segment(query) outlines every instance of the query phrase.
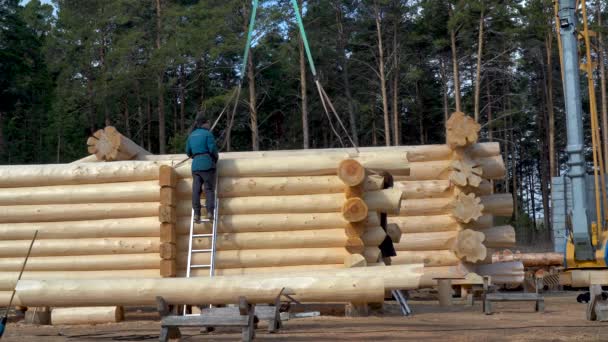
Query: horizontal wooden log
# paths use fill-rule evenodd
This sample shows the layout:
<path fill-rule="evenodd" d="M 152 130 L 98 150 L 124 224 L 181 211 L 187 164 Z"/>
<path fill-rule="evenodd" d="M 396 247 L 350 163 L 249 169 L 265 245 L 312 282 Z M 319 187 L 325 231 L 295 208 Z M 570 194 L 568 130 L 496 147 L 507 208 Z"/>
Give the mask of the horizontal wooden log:
<path fill-rule="evenodd" d="M 78 221 L 47 222 L 27 223 L 8 223 L 0 224 L 0 237 L 4 240 L 24 240 L 31 239 L 36 231 L 38 231 L 37 239 L 69 239 L 92 238 L 129 237 L 155 237 L 159 235 L 159 229 L 158 216 L 149 217 Z"/>
<path fill-rule="evenodd" d="M 449 215 L 432 215 L 428 216 L 397 216 L 388 218 L 388 222 L 395 224 L 399 227 L 404 234 L 415 233 L 454 231 L 461 229 L 459 222 Z"/>
<path fill-rule="evenodd" d="M 440 198 L 452 196 L 452 188 L 450 180 L 429 180 L 427 181 L 403 181 L 395 182 L 394 188 L 402 191 L 402 198 L 407 199 Z"/>
<path fill-rule="evenodd" d="M 0 206 L 0 223 L 46 222 L 53 221 L 70 221 L 93 220 L 145 217 L 157 216 L 158 212 L 159 204 L 155 202 L 145 202 L 143 203 L 106 203 L 72 204 L 32 205 Z"/>
<path fill-rule="evenodd" d="M 420 283 L 420 288 L 425 288 L 437 286 L 436 278 L 450 278 L 454 279 L 463 278 L 470 273 L 470 269 L 461 263 L 461 264 L 453 266 L 426 267 L 424 267 L 424 272 L 421 278 Z"/>
<path fill-rule="evenodd" d="M 24 272 L 21 279 L 44 280 L 58 279 L 62 280 L 77 279 L 99 279 L 108 280 L 122 278 L 131 278 L 135 279 L 146 278 L 156 278 L 160 277 L 158 270 L 148 269 L 144 270 L 122 270 L 100 271 L 89 271 L 67 272 L 48 271 Z M 16 272 L 0 272 L 0 291 L 12 291 L 16 287 L 19 274 L 17 270 Z"/>
<path fill-rule="evenodd" d="M 386 229 L 386 234 L 390 237 L 392 242 L 395 243 L 399 243 L 401 239 L 403 233 L 402 232 L 398 225 L 393 223 L 388 223 Z"/>
<path fill-rule="evenodd" d="M 36 240 L 32 249 L 31 256 L 65 256 L 88 255 L 123 254 L 154 253 L 158 253 L 160 243 L 158 237 L 152 238 L 132 237 L 134 238 L 108 238 L 78 239 L 56 239 Z M 26 255 L 30 244 L 30 240 L 0 240 L 0 257 L 18 257 Z"/>
<path fill-rule="evenodd" d="M 158 253 L 140 254 L 98 255 L 76 255 L 60 256 L 30 257 L 25 268 L 25 272 L 34 271 L 60 271 L 64 272 L 71 271 L 100 271 L 123 270 L 133 270 L 154 269 L 158 270 L 160 259 Z M 9 257 L 5 258 L 0 258 L 0 272 L 19 271 L 23 265 L 24 257 Z"/>
<path fill-rule="evenodd" d="M 247 197 L 225 198 L 219 201 L 220 210 L 223 215 L 266 214 L 289 213 L 323 213 L 340 212 L 343 204 L 346 200 L 343 194 L 340 193 L 336 194 L 299 195 L 289 196 L 265 196 Z M 179 201 L 177 208 L 178 216 L 188 215 L 192 209 L 192 205 L 190 201 Z"/>
<path fill-rule="evenodd" d="M 223 233 L 267 232 L 308 230 L 346 228 L 349 223 L 342 217 L 341 213 L 300 213 L 298 214 L 288 213 L 286 214 L 264 214 L 242 215 L 221 215 L 219 221 L 218 232 Z M 179 218 L 177 225 L 177 233 L 181 235 L 185 234 L 189 234 L 190 224 L 190 215 Z M 377 212 L 368 213 L 368 218 L 363 222 L 366 227 L 380 226 L 380 218 Z M 211 224 L 202 224 L 200 225 L 195 225 L 195 233 L 207 233 L 211 231 Z"/>
<path fill-rule="evenodd" d="M 386 238 L 387 234 L 381 227 L 370 227 L 372 228 L 367 228 L 361 238 L 366 246 L 375 247 L 379 246 Z"/>
<path fill-rule="evenodd" d="M 0 206 L 29 205 L 62 204 L 110 203 L 147 202 L 159 202 L 159 189 L 157 181 L 142 181 L 140 182 L 130 182 L 77 185 L 46 186 L 34 187 L 10 188 L 0 189 Z"/>
<path fill-rule="evenodd" d="M 310 155 L 335 155 L 342 156 L 346 153 L 353 157 L 359 155 L 374 154 L 389 151 L 393 151 L 406 152 L 409 162 L 424 162 L 436 160 L 444 160 L 452 158 L 453 150 L 447 145 L 414 145 L 410 146 L 370 147 L 358 147 L 359 153 L 353 148 L 311 149 L 287 150 L 256 151 L 240 152 L 228 152 L 220 153 L 220 159 L 234 159 L 272 157 L 288 156 L 299 155 L 297 156 Z M 475 144 L 467 148 L 466 152 L 472 157 L 478 158 L 496 156 L 500 154 L 500 145 L 496 142 L 485 142 Z M 150 155 L 141 157 L 142 160 L 157 161 L 180 161 L 186 158 L 185 154 L 170 154 L 166 155 Z"/>
<path fill-rule="evenodd" d="M 425 162 L 409 162 L 410 173 L 409 176 L 403 176 L 399 175 L 395 176 L 395 181 L 413 181 L 436 180 L 448 180 L 451 172 L 450 168 L 451 160 L 447 159 L 445 160 L 441 160 Z M 499 156 L 495 156 L 475 159 L 475 162 L 480 165 L 484 179 L 500 179 L 504 178 L 506 171 L 503 158 Z"/>
<path fill-rule="evenodd" d="M 343 248 L 307 248 L 273 249 L 237 250 L 217 251 L 215 262 L 218 269 L 227 268 L 269 267 L 307 265 L 342 264 L 345 256 L 350 253 Z M 209 264 L 210 256 L 208 253 L 198 253 L 193 255 L 192 260 L 192 264 Z M 187 253 L 180 253 L 177 259 L 178 265 L 178 269 L 185 269 L 187 265 Z"/>
<path fill-rule="evenodd" d="M 398 251 L 397 256 L 391 257 L 391 262 L 393 265 L 412 264 L 423 263 L 425 267 L 449 266 L 458 265 L 462 260 L 456 256 L 455 253 L 449 250 L 432 250 L 430 251 Z"/>
<path fill-rule="evenodd" d="M 182 278 L 147 279 L 83 280 L 50 280 L 46 281 L 24 280 L 20 281 L 16 289 L 16 304 L 28 306 L 57 306 L 154 305 L 158 296 L 162 296 L 169 304 L 183 304 L 198 305 L 202 303 L 215 304 L 224 304 L 237 303 L 240 296 L 246 297 L 249 303 L 272 303 L 283 288 L 295 293 L 294 297 L 301 302 L 375 302 L 382 301 L 384 296 L 384 283 L 382 279 L 369 279 L 362 277 L 309 276 L 303 277 L 294 277 L 290 275 L 276 275 L 272 278 L 260 278 L 250 279 L 246 276 L 240 277 L 221 277 L 192 279 Z"/>
<path fill-rule="evenodd" d="M 347 239 L 344 229 L 338 228 L 336 229 L 308 230 L 296 231 L 274 232 L 236 233 L 230 233 L 218 234 L 216 244 L 218 250 L 268 249 L 310 248 L 346 247 Z M 211 238 L 193 238 L 193 248 L 198 249 L 207 249 L 211 247 Z M 177 248 L 182 251 L 187 250 L 189 241 L 189 235 L 179 236 Z"/>
<path fill-rule="evenodd" d="M 88 163 L 89 162 L 98 162 L 98 160 L 96 156 L 94 155 L 89 155 L 87 156 L 82 158 L 74 161 L 68 164 Z"/>
<path fill-rule="evenodd" d="M 337 193 L 343 193 L 345 189 L 344 183 L 335 175 L 329 175 L 327 176 L 306 176 L 284 177 L 245 177 L 241 178 L 227 177 L 220 177 L 218 186 L 220 198 L 240 197 L 290 195 L 303 195 Z M 178 196 L 181 198 L 191 198 L 192 188 L 192 178 L 180 179 L 177 183 Z M 365 179 L 363 188 L 369 191 L 382 189 L 383 181 L 383 177 L 376 175 L 368 175 Z"/>
<path fill-rule="evenodd" d="M 271 277 L 275 274 L 283 275 L 288 274 L 295 276 L 331 276 L 342 277 L 360 276 L 372 278 L 381 278 L 384 282 L 385 289 L 389 290 L 396 289 L 401 289 L 405 290 L 418 288 L 420 279 L 425 270 L 422 264 L 417 264 L 388 266 L 383 265 L 381 266 L 350 268 L 346 268 L 342 265 L 326 265 L 275 267 L 259 268 L 229 269 L 222 269 L 217 271 L 224 275 L 247 275 L 252 278 L 265 277 Z M 195 270 L 193 277 L 208 277 L 208 272 L 202 272 L 205 270 Z"/>
<path fill-rule="evenodd" d="M 484 245 L 490 248 L 511 247 L 516 244 L 516 237 L 515 230 L 512 226 L 508 225 L 498 226 L 480 230 L 485 236 Z"/>
<path fill-rule="evenodd" d="M 484 213 L 491 214 L 497 216 L 504 216 L 508 217 L 512 216 L 513 212 L 513 196 L 509 193 L 504 194 L 496 194 L 481 196 L 481 202 L 484 206 Z"/>
<path fill-rule="evenodd" d="M 403 234 L 401 240 L 398 244 L 394 244 L 397 251 L 418 251 L 441 250 L 448 250 L 452 247 L 455 240 L 458 235 L 458 231 L 447 231 L 445 232 L 415 233 Z"/>
<path fill-rule="evenodd" d="M 95 132 L 87 141 L 88 149 L 89 153 L 94 154 L 98 160 L 112 161 L 121 160 L 130 160 L 138 157 L 139 156 L 149 155 L 150 153 L 119 132 L 114 126 L 107 126 L 106 127 Z"/>
<path fill-rule="evenodd" d="M 368 207 L 369 211 L 376 211 L 391 214 L 398 214 L 400 210 L 400 207 L 402 195 L 402 191 L 395 189 L 387 189 L 383 190 L 369 191 L 364 193 L 363 198 Z"/>
<path fill-rule="evenodd" d="M 124 182 L 154 180 L 158 180 L 159 168 L 164 162 L 121 161 L 121 162 L 103 163 L 55 164 L 35 165 L 8 165 L 0 166 L 0 188 L 33 187 L 37 186 L 68 185 Z"/>
<path fill-rule="evenodd" d="M 561 253 L 552 252 L 530 253 L 522 253 L 518 251 L 514 253 L 507 249 L 507 250 L 500 251 L 493 253 L 492 261 L 497 263 L 502 262 L 521 261 L 525 267 L 559 266 L 563 266 L 565 256 Z"/>
<path fill-rule="evenodd" d="M 478 265 L 476 267 L 476 273 L 482 276 L 490 276 L 492 284 L 518 284 L 523 282 L 524 278 L 524 266 L 522 262 L 518 261 L 508 262 L 488 264 Z"/>
<path fill-rule="evenodd" d="M 570 275 L 570 281 L 563 285 L 570 285 L 573 287 L 588 287 L 591 285 L 601 285 L 608 284 L 608 270 L 602 269 L 604 270 L 573 270 L 565 273 L 565 275 Z M 562 283 L 562 276 L 560 273 L 560 283 Z"/>
<path fill-rule="evenodd" d="M 96 307 L 63 308 L 53 308 L 51 312 L 51 325 L 89 325 L 113 323 L 121 322 L 124 318 L 124 311 L 122 306 L 100 306 Z"/>

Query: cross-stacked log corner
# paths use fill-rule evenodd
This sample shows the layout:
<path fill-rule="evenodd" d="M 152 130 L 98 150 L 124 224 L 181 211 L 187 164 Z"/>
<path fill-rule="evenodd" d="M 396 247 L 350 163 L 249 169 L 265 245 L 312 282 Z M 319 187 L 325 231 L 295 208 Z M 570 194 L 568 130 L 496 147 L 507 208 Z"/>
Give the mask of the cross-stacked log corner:
<path fill-rule="evenodd" d="M 160 277 L 175 277 L 177 274 L 177 265 L 176 261 L 177 255 L 177 239 L 176 230 L 177 216 L 176 212 L 177 198 L 177 193 L 176 189 L 177 183 L 177 176 L 173 167 L 166 165 L 162 165 L 159 170 L 160 202 L 159 210 L 160 232 Z"/>

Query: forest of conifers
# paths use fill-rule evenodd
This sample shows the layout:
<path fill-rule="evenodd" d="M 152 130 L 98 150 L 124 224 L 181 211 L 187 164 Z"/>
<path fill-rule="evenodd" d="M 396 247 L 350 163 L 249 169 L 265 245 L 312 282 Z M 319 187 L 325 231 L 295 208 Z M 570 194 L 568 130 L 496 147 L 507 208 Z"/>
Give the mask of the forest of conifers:
<path fill-rule="evenodd" d="M 203 112 L 213 121 L 223 112 L 215 131 L 221 150 L 320 148 L 350 146 L 347 134 L 360 146 L 444 143 L 444 122 L 447 115 L 457 109 L 477 118 L 482 125 L 481 141 L 500 141 L 508 173 L 506 181 L 495 184 L 497 192 L 513 192 L 519 202 L 514 217 L 520 238 L 527 242 L 546 235 L 550 207 L 550 177 L 565 170 L 565 116 L 553 1 L 549 0 L 506 1 L 494 0 L 298 0 L 318 77 L 344 123 L 345 131 L 333 116 L 326 115 L 309 68 L 290 0 L 261 0 L 246 72 L 240 74 L 252 0 L 54 0 L 52 5 L 38 1 L 0 0 L 0 164 L 71 162 L 86 155 L 86 138 L 95 130 L 110 124 L 152 153 L 182 152 L 188 131 L 197 112 Z M 608 1 L 596 0 L 587 2 L 591 28 L 599 33 L 593 54 L 598 64 L 596 79 L 600 116 L 606 117 L 606 93 L 603 89 L 605 57 L 602 37 Z M 586 127 L 589 123 L 587 85 L 581 78 Z M 234 96 L 242 78 L 242 91 L 232 120 Z"/>

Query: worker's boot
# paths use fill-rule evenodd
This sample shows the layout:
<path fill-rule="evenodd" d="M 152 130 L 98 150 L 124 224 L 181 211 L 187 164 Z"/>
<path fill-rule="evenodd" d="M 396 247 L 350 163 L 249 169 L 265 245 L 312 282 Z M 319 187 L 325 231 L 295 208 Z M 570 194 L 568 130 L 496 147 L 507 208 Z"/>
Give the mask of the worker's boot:
<path fill-rule="evenodd" d="M 212 208 L 207 211 L 207 217 L 209 220 L 213 220 L 214 214 L 214 208 Z"/>
<path fill-rule="evenodd" d="M 194 223 L 199 224 L 201 223 L 201 215 L 199 214 L 194 214 Z"/>

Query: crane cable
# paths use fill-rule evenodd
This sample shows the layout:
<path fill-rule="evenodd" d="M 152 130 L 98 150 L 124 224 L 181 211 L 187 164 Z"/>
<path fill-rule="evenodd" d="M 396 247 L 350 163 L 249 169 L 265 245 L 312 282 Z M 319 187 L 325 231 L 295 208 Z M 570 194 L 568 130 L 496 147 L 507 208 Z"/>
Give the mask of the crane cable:
<path fill-rule="evenodd" d="M 297 23 L 306 53 L 308 63 L 315 82 L 316 87 L 319 94 L 324 111 L 328 119 L 331 129 L 343 147 L 345 146 L 340 135 L 332 123 L 330 112 L 331 111 L 350 142 L 358 154 L 359 150 L 358 147 L 349 133 L 334 106 L 331 100 L 325 91 L 319 79 L 313 59 L 297 1 L 290 0 L 295 13 Z M 259 4 L 259 0 L 253 0 L 251 15 L 248 28 L 247 39 L 243 55 L 243 60 L 238 81 L 234 105 L 228 123 L 227 131 L 231 130 L 238 105 L 242 86 L 243 77 L 246 70 L 255 23 L 256 14 Z M 222 145 L 226 144 L 230 133 L 228 132 L 225 140 Z"/>

